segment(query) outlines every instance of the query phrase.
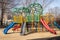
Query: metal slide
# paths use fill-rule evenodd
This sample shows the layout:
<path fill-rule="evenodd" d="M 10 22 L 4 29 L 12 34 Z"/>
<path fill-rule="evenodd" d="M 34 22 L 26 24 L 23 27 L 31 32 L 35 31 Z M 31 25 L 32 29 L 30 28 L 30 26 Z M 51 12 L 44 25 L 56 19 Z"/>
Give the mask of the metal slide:
<path fill-rule="evenodd" d="M 48 26 L 46 22 L 42 19 L 39 21 L 41 21 L 45 28 L 49 31 L 54 34 L 56 34 L 56 32 Z"/>
<path fill-rule="evenodd" d="M 24 35 L 26 31 L 25 28 L 26 28 L 26 24 L 25 21 L 22 25 L 21 30 L 21 35 Z"/>

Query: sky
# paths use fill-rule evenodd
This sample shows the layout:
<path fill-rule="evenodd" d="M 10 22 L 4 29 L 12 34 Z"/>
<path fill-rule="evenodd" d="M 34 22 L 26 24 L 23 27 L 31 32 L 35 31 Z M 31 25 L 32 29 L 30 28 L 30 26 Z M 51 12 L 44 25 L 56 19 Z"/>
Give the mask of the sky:
<path fill-rule="evenodd" d="M 55 7 L 60 7 L 60 0 L 51 0 L 53 1 L 49 4 L 48 5 L 49 1 L 52 1 L 50 0 L 46 0 L 45 3 L 46 4 L 48 4 L 44 9 L 43 13 L 44 12 L 45 13 L 49 11 L 47 10 Z M 42 5 L 43 4 L 43 0 L 39 0 L 38 2 L 38 0 L 36 1 Z M 19 6 L 19 5 L 15 7 L 19 7 L 23 5 L 22 4 Z M 24 0 L 22 1 L 25 2 Z M 33 0 L 33 1 L 34 1 L 35 0 Z"/>
<path fill-rule="evenodd" d="M 50 9 L 55 7 L 59 7 L 60 9 L 60 0 L 55 0 L 47 6 L 44 10 L 44 12 L 47 12 L 49 8 Z"/>
<path fill-rule="evenodd" d="M 52 0 L 53 1 L 47 6 L 46 6 L 43 12 L 45 13 L 49 11 L 47 10 L 55 7 L 60 7 L 60 0 Z M 46 0 L 45 3 L 46 4 L 50 3 L 48 2 L 51 1 L 51 0 Z M 42 0 L 39 0 L 38 3 L 42 4 Z M 21 5 L 17 5 L 16 7 L 18 7 L 22 6 L 22 2 Z M 19 1 L 16 1 L 17 4 Z M 25 2 L 24 0 L 22 1 Z"/>

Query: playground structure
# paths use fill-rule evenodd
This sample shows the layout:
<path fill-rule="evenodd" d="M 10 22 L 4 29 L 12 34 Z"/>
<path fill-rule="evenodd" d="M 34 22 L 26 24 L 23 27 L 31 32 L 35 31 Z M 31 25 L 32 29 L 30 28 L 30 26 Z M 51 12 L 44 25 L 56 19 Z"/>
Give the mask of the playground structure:
<path fill-rule="evenodd" d="M 20 15 L 15 15 L 15 16 L 13 16 L 13 22 L 5 28 L 3 32 L 4 32 L 4 34 L 7 34 L 8 30 L 10 29 L 13 28 L 12 30 L 15 31 L 16 29 L 21 28 L 21 35 L 23 35 L 26 34 L 26 30 L 27 32 L 34 32 L 35 31 L 35 32 L 40 32 L 42 30 L 44 31 L 43 28 L 46 28 L 46 30 L 47 30 L 52 33 L 51 33 L 56 34 L 56 31 L 52 29 L 51 27 L 49 27 L 49 22 L 50 24 L 53 24 L 58 27 L 57 28 L 60 28 L 60 26 L 58 26 L 58 24 L 56 23 L 56 21 L 53 21 L 54 20 L 54 17 L 51 17 L 48 14 L 46 14 L 46 18 L 45 19 L 43 14 L 43 9 L 42 6 L 39 3 L 34 3 L 29 5 L 28 7 L 23 7 L 23 8 L 18 9 L 20 10 Z M 51 21 L 55 23 L 50 23 Z M 50 17 L 51 19 L 48 18 Z M 16 25 L 14 26 L 14 25 Z M 48 17 L 49 16 L 49 17 Z M 42 29 L 41 29 L 42 28 Z"/>

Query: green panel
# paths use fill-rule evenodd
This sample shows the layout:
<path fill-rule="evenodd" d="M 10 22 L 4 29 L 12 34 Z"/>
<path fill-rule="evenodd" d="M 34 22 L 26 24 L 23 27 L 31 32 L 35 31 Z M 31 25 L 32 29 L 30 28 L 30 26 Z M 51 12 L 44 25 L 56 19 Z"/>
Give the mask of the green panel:
<path fill-rule="evenodd" d="M 33 7 L 35 9 L 34 13 L 38 14 L 36 13 L 42 14 L 43 10 L 42 6 L 38 3 L 34 3 L 29 5 L 29 9 L 32 10 Z"/>
<path fill-rule="evenodd" d="M 39 15 L 35 14 L 34 16 L 34 20 L 35 22 L 39 22 Z"/>
<path fill-rule="evenodd" d="M 32 22 L 32 18 L 31 15 L 27 15 L 27 22 Z"/>

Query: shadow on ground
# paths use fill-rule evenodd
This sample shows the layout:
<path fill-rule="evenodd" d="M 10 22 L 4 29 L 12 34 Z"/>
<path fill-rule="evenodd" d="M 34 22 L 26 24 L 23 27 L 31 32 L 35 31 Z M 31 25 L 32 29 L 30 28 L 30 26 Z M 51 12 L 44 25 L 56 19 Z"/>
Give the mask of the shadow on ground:
<path fill-rule="evenodd" d="M 19 33 L 21 32 L 9 32 L 11 33 L 6 33 L 8 34 Z"/>
<path fill-rule="evenodd" d="M 0 28 L 5 28 L 7 26 L 3 25 L 0 25 Z"/>
<path fill-rule="evenodd" d="M 56 37 L 47 38 L 43 38 L 31 39 L 27 39 L 30 40 L 60 40 L 60 36 L 56 36 Z"/>

